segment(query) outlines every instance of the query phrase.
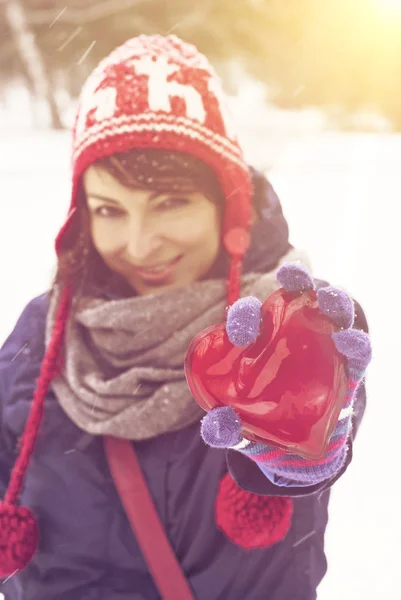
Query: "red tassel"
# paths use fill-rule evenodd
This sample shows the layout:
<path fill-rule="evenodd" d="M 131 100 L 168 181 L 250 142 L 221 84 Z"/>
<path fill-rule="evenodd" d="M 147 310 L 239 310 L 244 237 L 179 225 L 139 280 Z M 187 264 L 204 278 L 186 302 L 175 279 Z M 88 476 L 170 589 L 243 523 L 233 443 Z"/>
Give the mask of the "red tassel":
<path fill-rule="evenodd" d="M 236 484 L 228 473 L 221 481 L 216 502 L 216 522 L 218 526 L 231 541 L 245 549 L 250 549 L 268 547 L 283 540 L 286 536 L 291 526 L 293 507 L 291 499 L 282 497 L 262 496 L 245 491 Z"/>
<path fill-rule="evenodd" d="M 45 397 L 51 381 L 60 367 L 59 360 L 69 305 L 69 291 L 67 287 L 63 293 L 57 313 L 51 341 L 45 355 L 42 364 L 26 426 L 20 442 L 19 454 L 11 473 L 9 484 L 5 496 L 4 501 L 0 502 L 0 577 L 9 576 L 27 566 L 35 553 L 38 544 L 39 536 L 38 527 L 33 514 L 27 507 L 16 506 L 22 487 L 24 478 L 32 455 L 43 414 Z"/>
<path fill-rule="evenodd" d="M 0 501 L 0 577 L 7 577 L 26 567 L 31 560 L 37 549 L 39 538 L 39 533 L 36 521 L 31 511 L 25 507 L 17 507 Z"/>

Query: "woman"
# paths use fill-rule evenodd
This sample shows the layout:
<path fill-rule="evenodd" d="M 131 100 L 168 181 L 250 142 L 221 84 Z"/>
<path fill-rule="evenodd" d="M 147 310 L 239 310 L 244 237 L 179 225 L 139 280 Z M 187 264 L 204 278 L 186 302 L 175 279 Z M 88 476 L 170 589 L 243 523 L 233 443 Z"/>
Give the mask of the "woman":
<path fill-rule="evenodd" d="M 369 359 L 369 347 L 350 373 L 354 384 L 323 460 L 312 461 L 241 439 L 241 424 L 229 406 L 223 413 L 210 411 L 202 422 L 203 442 L 198 429 L 204 413 L 191 397 L 184 373 L 184 361 L 191 339 L 208 326 L 224 321 L 226 305 L 241 311 L 238 294 L 265 299 L 280 286 L 275 275 L 279 265 L 302 259 L 288 242 L 288 230 L 277 196 L 262 175 L 247 167 L 232 129 L 218 82 L 206 59 L 195 48 L 174 37 L 142 36 L 129 41 L 101 62 L 84 85 L 74 129 L 72 201 L 68 218 L 57 239 L 58 269 L 52 291 L 30 302 L 0 353 L 0 489 L 0 573 L 6 600 L 120 600 L 168 598 L 208 600 L 313 599 L 326 568 L 323 544 L 330 485 L 343 474 L 351 459 L 352 442 L 366 404 L 363 383 L 354 394 Z M 327 287 L 318 306 L 334 313 L 342 329 L 352 326 L 351 304 L 345 293 L 328 304 Z M 280 268 L 282 286 L 300 291 L 325 284 L 313 281 L 301 267 Z M 362 311 L 358 306 L 353 332 L 368 328 Z M 165 569 L 154 563 L 167 546 L 166 557 Z M 155 517 L 146 498 L 146 485 L 156 509 Z M 238 331 L 230 331 L 234 345 Z"/>

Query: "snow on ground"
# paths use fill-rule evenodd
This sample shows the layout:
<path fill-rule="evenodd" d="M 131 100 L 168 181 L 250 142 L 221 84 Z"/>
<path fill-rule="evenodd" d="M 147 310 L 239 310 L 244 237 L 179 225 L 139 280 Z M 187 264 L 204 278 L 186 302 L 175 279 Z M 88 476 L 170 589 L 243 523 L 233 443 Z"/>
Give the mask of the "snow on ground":
<path fill-rule="evenodd" d="M 394 458 L 397 454 L 400 416 L 400 392 L 395 374 L 398 368 L 401 328 L 398 313 L 400 283 L 396 280 L 396 258 L 400 253 L 397 241 L 400 229 L 401 180 L 398 173 L 401 153 L 401 137 L 382 134 L 344 134 L 320 131 L 316 128 L 280 135 L 280 127 L 273 129 L 263 122 L 243 132 L 242 138 L 250 160 L 267 171 L 282 200 L 294 243 L 310 253 L 315 275 L 347 289 L 362 302 L 370 322 L 375 357 L 368 376 L 369 408 L 356 445 L 353 465 L 333 490 L 327 539 L 329 571 L 319 591 L 319 600 L 361 600 L 396 597 L 401 585 L 401 522 L 398 511 L 401 489 Z M 66 213 L 69 193 L 69 135 L 64 133 L 34 133 L 18 131 L 0 137 L 0 186 L 3 209 L 0 225 L 0 255 L 2 259 L 2 307 L 0 321 L 0 343 L 4 340 L 27 301 L 47 288 L 54 269 L 53 239 Z"/>

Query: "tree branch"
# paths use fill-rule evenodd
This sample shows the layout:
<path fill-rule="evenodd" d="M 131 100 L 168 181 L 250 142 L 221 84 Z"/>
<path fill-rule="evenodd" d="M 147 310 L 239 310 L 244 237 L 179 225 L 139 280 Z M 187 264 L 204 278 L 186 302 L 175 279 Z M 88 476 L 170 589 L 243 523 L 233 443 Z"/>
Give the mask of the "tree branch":
<path fill-rule="evenodd" d="M 114 15 L 120 11 L 133 7 L 145 2 L 147 0 L 104 0 L 103 2 L 95 4 L 86 8 L 79 9 L 66 7 L 66 10 L 54 9 L 34 9 L 26 8 L 25 12 L 27 20 L 30 25 L 44 25 L 49 24 L 56 20 L 61 23 L 66 23 L 79 25 L 91 22 Z M 7 0 L 3 0 L 1 3 L 7 4 Z"/>

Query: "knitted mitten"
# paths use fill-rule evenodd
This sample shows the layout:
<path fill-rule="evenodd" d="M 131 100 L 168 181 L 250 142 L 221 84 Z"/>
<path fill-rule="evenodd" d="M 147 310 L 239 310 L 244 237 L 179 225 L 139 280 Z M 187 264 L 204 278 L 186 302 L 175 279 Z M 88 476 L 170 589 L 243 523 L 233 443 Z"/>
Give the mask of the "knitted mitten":
<path fill-rule="evenodd" d="M 351 328 L 354 321 L 354 303 L 348 294 L 341 290 L 331 287 L 317 289 L 317 297 L 320 310 L 328 316 L 339 326 L 340 330 L 332 335 L 336 349 L 346 357 L 348 387 L 343 406 L 336 426 L 331 436 L 324 457 L 318 460 L 309 460 L 273 446 L 252 442 L 241 437 L 241 421 L 234 409 L 230 406 L 214 408 L 202 419 L 201 434 L 206 444 L 218 448 L 231 448 L 244 454 L 255 461 L 267 477 L 277 485 L 311 486 L 333 477 L 341 468 L 345 461 L 347 449 L 346 442 L 351 430 L 354 399 L 359 384 L 371 359 L 371 347 L 369 336 L 362 331 Z M 226 326 L 228 337 L 233 345 L 243 347 L 253 342 L 258 335 L 261 317 L 261 303 L 254 297 L 239 299 L 229 310 Z M 289 292 L 315 289 L 314 281 L 302 266 L 291 264 L 284 264 L 278 271 L 277 278 L 283 288 Z"/>

